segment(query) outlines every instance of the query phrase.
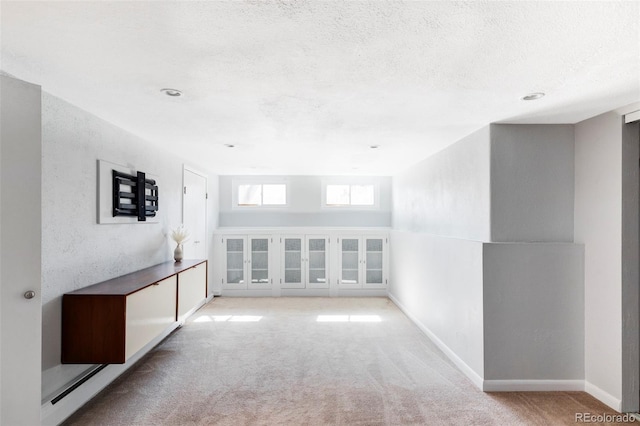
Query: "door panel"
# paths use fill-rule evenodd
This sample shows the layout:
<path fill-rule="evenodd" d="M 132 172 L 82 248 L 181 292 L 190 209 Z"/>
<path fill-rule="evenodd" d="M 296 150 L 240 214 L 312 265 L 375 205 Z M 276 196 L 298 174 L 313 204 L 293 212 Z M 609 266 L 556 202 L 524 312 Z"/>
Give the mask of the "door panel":
<path fill-rule="evenodd" d="M 255 289 L 270 288 L 271 286 L 271 277 L 269 269 L 270 265 L 270 237 L 251 237 L 247 240 L 250 246 L 250 252 L 248 261 L 249 271 L 249 288 Z"/>
<path fill-rule="evenodd" d="M 329 258 L 328 257 L 328 237 L 313 236 L 306 239 L 306 246 L 307 252 L 306 257 L 308 274 L 307 275 L 308 288 L 329 288 L 328 271 Z"/>
<path fill-rule="evenodd" d="M 184 168 L 183 175 L 184 183 L 183 214 L 183 221 L 185 228 L 190 232 L 190 238 L 184 246 L 184 259 L 207 259 L 206 229 L 207 207 L 207 181 L 206 177 Z"/>
<path fill-rule="evenodd" d="M 226 277 L 225 284 L 230 287 L 237 288 L 247 288 L 246 277 L 245 279 L 246 269 L 246 261 L 245 256 L 246 238 L 242 237 L 229 237 L 224 240 L 225 254 L 225 265 Z"/>
<path fill-rule="evenodd" d="M 361 262 L 360 257 L 360 239 L 348 237 L 340 240 L 340 287 L 358 288 L 361 287 L 360 272 L 360 266 Z"/>
<path fill-rule="evenodd" d="M 0 273 L 0 322 L 1 326 L 0 387 L 0 425 L 40 425 L 42 353 L 42 296 L 41 291 L 42 191 L 41 92 L 40 87 L 5 76 L 0 76 L 2 136 L 0 171 Z M 34 291 L 33 298 L 24 298 L 27 291 Z"/>
<path fill-rule="evenodd" d="M 289 236 L 282 239 L 282 253 L 283 259 L 282 264 L 282 279 L 281 288 L 285 288 L 289 289 L 294 288 L 305 288 L 305 278 L 303 272 L 303 238 L 299 236 Z"/>

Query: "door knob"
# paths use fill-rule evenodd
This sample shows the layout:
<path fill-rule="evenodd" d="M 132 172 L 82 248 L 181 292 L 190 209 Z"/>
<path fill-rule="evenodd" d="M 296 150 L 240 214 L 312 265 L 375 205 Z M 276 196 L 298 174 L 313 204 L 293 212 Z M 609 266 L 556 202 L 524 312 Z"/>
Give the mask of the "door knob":
<path fill-rule="evenodd" d="M 34 298 L 36 294 L 35 291 L 29 290 L 31 291 L 26 291 L 24 294 L 24 298 L 29 299 L 30 299 Z"/>

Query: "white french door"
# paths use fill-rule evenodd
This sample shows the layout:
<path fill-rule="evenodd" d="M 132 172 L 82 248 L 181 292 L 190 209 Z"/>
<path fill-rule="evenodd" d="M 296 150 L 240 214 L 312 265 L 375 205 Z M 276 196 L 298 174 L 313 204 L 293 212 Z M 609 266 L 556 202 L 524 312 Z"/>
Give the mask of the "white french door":
<path fill-rule="evenodd" d="M 329 241 L 326 236 L 310 236 L 293 235 L 281 237 L 281 288 L 286 289 L 314 288 L 318 289 L 329 288 L 328 267 L 329 262 L 328 253 L 328 247 Z"/>
<path fill-rule="evenodd" d="M 344 288 L 384 288 L 387 282 L 386 273 L 387 239 L 383 237 L 371 236 L 362 237 L 356 236 L 346 236 L 338 239 L 339 251 L 339 287 Z"/>
<path fill-rule="evenodd" d="M 224 250 L 224 263 L 223 267 L 225 272 L 223 279 L 223 287 L 230 289 L 264 289 L 271 288 L 272 284 L 271 267 L 271 254 L 272 238 L 267 236 L 229 236 L 222 239 Z"/>

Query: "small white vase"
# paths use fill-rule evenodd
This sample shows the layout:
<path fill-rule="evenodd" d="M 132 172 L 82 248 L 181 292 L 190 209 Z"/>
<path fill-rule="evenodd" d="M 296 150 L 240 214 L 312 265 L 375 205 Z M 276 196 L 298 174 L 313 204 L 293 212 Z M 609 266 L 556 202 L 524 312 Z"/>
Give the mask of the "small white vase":
<path fill-rule="evenodd" d="M 181 262 L 183 258 L 183 251 L 182 244 L 177 244 L 177 245 L 174 251 L 174 258 L 175 262 Z"/>

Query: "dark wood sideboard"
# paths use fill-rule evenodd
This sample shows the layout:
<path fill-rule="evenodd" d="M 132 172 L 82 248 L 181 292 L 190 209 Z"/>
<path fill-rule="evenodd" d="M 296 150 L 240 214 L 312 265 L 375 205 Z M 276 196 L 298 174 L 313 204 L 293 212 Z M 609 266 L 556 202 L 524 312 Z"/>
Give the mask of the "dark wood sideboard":
<path fill-rule="evenodd" d="M 204 260 L 184 260 L 178 263 L 170 261 L 86 287 L 63 295 L 62 306 L 62 364 L 110 364 L 123 363 L 150 342 L 171 327 L 181 322 L 203 304 L 207 296 L 207 275 L 208 262 Z"/>

